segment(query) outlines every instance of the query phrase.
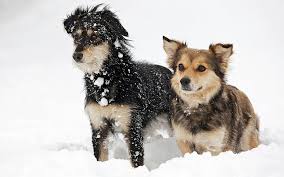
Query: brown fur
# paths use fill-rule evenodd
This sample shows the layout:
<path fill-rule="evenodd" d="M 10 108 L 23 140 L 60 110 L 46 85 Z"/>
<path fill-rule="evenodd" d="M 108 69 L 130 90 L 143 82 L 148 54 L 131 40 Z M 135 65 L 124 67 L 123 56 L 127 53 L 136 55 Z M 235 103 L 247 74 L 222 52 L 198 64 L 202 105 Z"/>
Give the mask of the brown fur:
<path fill-rule="evenodd" d="M 193 152 L 193 148 L 192 145 L 188 142 L 190 141 L 181 140 L 177 140 L 177 144 L 180 150 L 183 154 L 188 153 L 192 153 Z"/>
<path fill-rule="evenodd" d="M 99 161 L 107 161 L 108 159 L 108 146 L 107 148 L 106 143 L 102 143 L 101 145 L 102 147 L 100 149 L 100 154 Z"/>
<path fill-rule="evenodd" d="M 227 71 L 230 58 L 233 52 L 233 48 L 232 44 L 211 44 L 208 50 L 202 50 L 189 48 L 183 43 L 164 37 L 164 48 L 168 56 L 168 62 L 170 66 L 175 72 L 171 80 L 172 89 L 176 93 L 172 100 L 171 119 L 172 124 L 179 148 L 183 154 L 189 152 L 196 151 L 201 154 L 202 153 L 208 151 L 215 155 L 225 151 L 230 150 L 236 153 L 257 147 L 259 143 L 258 132 L 258 119 L 250 102 L 246 95 L 241 91 L 234 87 L 226 84 L 225 79 L 225 75 Z M 181 79 L 189 79 L 189 83 L 183 84 Z"/>
<path fill-rule="evenodd" d="M 95 103 L 88 103 L 85 108 L 86 112 L 89 116 L 91 124 L 94 128 L 98 129 L 102 129 L 101 136 L 100 150 L 99 155 L 99 159 L 100 161 L 104 161 L 108 160 L 108 146 L 107 148 L 108 141 L 107 143 L 108 129 L 111 129 L 110 128 L 107 123 L 112 122 L 116 124 L 118 129 L 120 129 L 123 134 L 126 134 L 128 131 L 130 121 L 130 117 L 131 109 L 128 105 L 115 105 L 117 104 L 112 105 L 112 104 L 105 106 L 100 106 L 99 104 Z"/>
<path fill-rule="evenodd" d="M 82 51 L 83 56 L 84 56 L 82 60 L 84 62 L 74 62 L 74 63 L 78 68 L 86 73 L 98 73 L 102 66 L 105 60 L 107 60 L 107 58 L 110 52 L 109 45 L 105 42 L 102 43 L 102 44 L 95 46 L 90 46 L 86 48 Z"/>

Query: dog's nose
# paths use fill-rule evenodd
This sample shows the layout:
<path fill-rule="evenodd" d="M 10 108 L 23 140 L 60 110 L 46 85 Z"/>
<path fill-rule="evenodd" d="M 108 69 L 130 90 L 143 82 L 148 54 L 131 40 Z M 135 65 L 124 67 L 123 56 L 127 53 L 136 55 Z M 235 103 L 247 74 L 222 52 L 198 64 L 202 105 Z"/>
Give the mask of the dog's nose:
<path fill-rule="evenodd" d="M 181 85 L 184 86 L 188 86 L 190 82 L 190 79 L 186 77 L 184 79 L 183 77 L 180 81 Z"/>
<path fill-rule="evenodd" d="M 73 59 L 77 62 L 78 62 L 83 58 L 83 54 L 79 52 L 77 52 L 73 54 Z"/>

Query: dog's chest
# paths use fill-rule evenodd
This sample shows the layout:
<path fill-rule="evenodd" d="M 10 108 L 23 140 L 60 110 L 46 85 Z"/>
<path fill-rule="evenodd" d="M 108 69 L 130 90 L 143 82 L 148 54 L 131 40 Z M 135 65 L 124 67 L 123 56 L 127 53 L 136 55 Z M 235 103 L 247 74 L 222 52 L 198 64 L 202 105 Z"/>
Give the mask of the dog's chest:
<path fill-rule="evenodd" d="M 117 129 L 127 133 L 129 125 L 131 116 L 131 108 L 127 105 L 122 105 L 110 104 L 106 106 L 102 106 L 96 103 L 90 103 L 86 105 L 85 110 L 88 115 L 92 125 L 96 128 L 99 128 L 105 125 L 106 121 L 106 120 L 111 121 L 113 122 Z"/>
<path fill-rule="evenodd" d="M 173 127 L 175 135 L 177 139 L 177 140 L 189 142 L 190 144 L 194 145 L 196 151 L 201 153 L 204 152 L 208 151 L 212 153 L 213 154 L 217 154 L 221 152 L 224 146 L 226 135 L 226 131 L 225 127 L 220 127 L 213 130 L 207 131 L 201 131 L 198 133 L 193 133 L 186 127 L 180 124 L 175 124 L 173 121 Z"/>
<path fill-rule="evenodd" d="M 193 142 L 195 146 L 195 150 L 198 152 L 204 152 L 208 151 L 212 153 L 213 154 L 217 154 L 221 152 L 224 146 L 225 132 L 226 132 L 224 127 L 221 127 L 215 130 L 201 132 L 195 135 L 192 135 L 191 133 L 192 142 Z"/>
<path fill-rule="evenodd" d="M 113 90 L 110 77 L 108 76 L 106 72 L 99 75 L 93 74 L 86 74 L 85 77 L 86 86 L 87 96 L 88 97 L 95 101 L 99 104 L 103 106 L 105 106 L 112 102 L 114 99 Z"/>

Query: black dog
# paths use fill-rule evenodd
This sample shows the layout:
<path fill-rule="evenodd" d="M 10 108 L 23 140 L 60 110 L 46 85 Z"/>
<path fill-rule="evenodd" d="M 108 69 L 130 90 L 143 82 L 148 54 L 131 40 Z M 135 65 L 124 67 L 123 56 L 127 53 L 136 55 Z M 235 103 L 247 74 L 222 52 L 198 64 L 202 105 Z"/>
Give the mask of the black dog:
<path fill-rule="evenodd" d="M 170 82 L 171 72 L 167 68 L 160 66 L 134 62 L 132 59 L 128 49 L 129 45 L 127 39 L 128 33 L 120 23 L 115 14 L 105 7 L 99 11 L 100 5 L 97 6 L 85 9 L 79 8 L 64 21 L 64 26 L 67 32 L 72 35 L 76 48 L 73 56 L 75 63 L 85 74 L 86 102 L 85 109 L 89 116 L 92 129 L 92 139 L 95 157 L 99 160 L 107 160 L 108 154 L 106 143 L 109 132 L 115 128 L 124 133 L 128 143 L 130 152 L 132 165 L 135 167 L 142 166 L 144 162 L 143 137 L 145 127 L 160 114 L 169 112 L 170 98 Z"/>

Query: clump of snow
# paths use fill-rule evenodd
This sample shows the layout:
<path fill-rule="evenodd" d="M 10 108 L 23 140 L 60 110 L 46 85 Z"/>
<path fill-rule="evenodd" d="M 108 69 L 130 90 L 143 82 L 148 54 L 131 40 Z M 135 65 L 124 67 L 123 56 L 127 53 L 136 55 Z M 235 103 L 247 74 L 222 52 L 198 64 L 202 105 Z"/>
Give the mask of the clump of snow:
<path fill-rule="evenodd" d="M 90 75 L 89 79 L 90 77 L 90 80 L 94 80 L 94 75 Z"/>
<path fill-rule="evenodd" d="M 105 84 L 108 85 L 109 85 L 110 81 L 108 80 L 106 80 Z"/>
<path fill-rule="evenodd" d="M 188 115 L 187 116 L 191 115 L 191 113 L 190 109 L 186 109 L 185 111 L 184 109 L 184 114 Z"/>
<path fill-rule="evenodd" d="M 106 87 L 103 92 L 101 94 L 102 96 L 106 96 L 106 95 L 109 91 Z"/>
<path fill-rule="evenodd" d="M 103 71 L 103 75 L 107 75 L 107 71 Z"/>
<path fill-rule="evenodd" d="M 103 96 L 99 102 L 98 101 L 99 105 L 103 106 L 107 106 L 108 104 L 108 100 L 104 97 Z"/>
<path fill-rule="evenodd" d="M 121 45 L 118 39 L 116 39 L 116 41 L 114 43 L 115 47 L 117 48 L 121 47 Z"/>
<path fill-rule="evenodd" d="M 95 85 L 99 87 L 101 87 L 104 83 L 104 78 L 100 77 L 99 77 L 94 81 L 94 85 Z"/>
<path fill-rule="evenodd" d="M 118 52 L 118 57 L 121 58 L 123 57 L 123 54 L 120 52 Z"/>

